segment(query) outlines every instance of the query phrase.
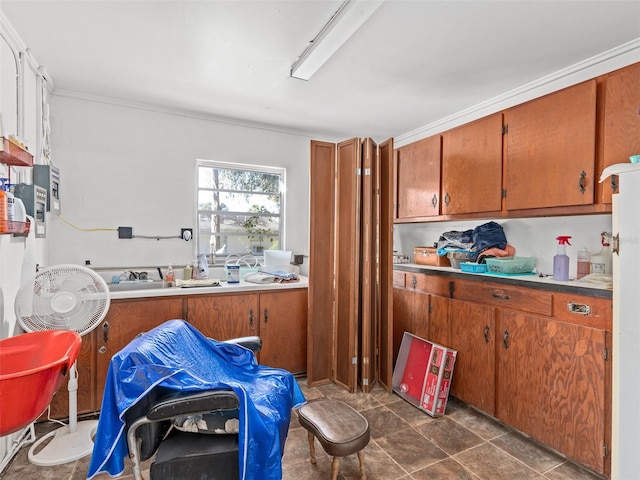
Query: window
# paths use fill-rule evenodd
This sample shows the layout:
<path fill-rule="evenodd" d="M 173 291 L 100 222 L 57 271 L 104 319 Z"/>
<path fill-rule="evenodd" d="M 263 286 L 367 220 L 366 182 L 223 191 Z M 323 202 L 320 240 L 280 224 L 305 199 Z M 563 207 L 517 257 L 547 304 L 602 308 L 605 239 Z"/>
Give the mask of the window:
<path fill-rule="evenodd" d="M 284 206 L 284 192 L 285 170 L 281 168 L 242 165 L 200 160 L 197 164 L 198 251 L 207 255 L 210 264 L 223 263 L 227 256 L 233 254 L 242 255 L 249 254 L 261 256 L 264 249 L 282 249 L 283 220 L 281 216 Z"/>

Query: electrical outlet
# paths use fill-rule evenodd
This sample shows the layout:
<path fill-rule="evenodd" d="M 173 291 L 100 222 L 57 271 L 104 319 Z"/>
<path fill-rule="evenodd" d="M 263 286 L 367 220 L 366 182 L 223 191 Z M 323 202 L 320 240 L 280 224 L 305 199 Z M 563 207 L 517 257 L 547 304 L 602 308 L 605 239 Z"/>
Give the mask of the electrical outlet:
<path fill-rule="evenodd" d="M 181 231 L 180 238 L 186 241 L 190 241 L 193 237 L 193 229 L 189 228 L 182 228 Z"/>
<path fill-rule="evenodd" d="M 121 239 L 131 239 L 133 238 L 132 227 L 118 227 L 118 238 Z"/>

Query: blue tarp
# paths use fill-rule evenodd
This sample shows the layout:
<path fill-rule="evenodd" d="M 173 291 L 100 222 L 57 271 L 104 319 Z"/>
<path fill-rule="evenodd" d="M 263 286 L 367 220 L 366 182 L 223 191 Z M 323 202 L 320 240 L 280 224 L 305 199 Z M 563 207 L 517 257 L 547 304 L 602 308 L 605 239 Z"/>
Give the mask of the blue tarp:
<path fill-rule="evenodd" d="M 195 391 L 225 388 L 234 390 L 240 399 L 239 436 L 240 480 L 278 480 L 282 479 L 281 462 L 292 409 L 300 406 L 306 401 L 292 374 L 284 370 L 258 365 L 252 352 L 246 348 L 209 339 L 183 320 L 171 320 L 137 338 L 111 358 L 96 437 L 87 479 L 103 471 L 115 477 L 124 471 L 124 458 L 128 457 L 124 416 L 126 411 L 156 385 L 175 391 Z"/>

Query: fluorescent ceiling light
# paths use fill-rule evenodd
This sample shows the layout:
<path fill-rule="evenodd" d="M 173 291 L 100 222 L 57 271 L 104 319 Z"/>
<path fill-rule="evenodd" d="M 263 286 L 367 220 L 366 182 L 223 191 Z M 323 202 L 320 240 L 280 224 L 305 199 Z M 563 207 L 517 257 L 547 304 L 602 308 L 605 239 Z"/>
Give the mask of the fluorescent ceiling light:
<path fill-rule="evenodd" d="M 340 7 L 298 58 L 291 67 L 290 76 L 302 80 L 308 80 L 367 20 L 382 4 L 385 0 L 345 0 Z"/>

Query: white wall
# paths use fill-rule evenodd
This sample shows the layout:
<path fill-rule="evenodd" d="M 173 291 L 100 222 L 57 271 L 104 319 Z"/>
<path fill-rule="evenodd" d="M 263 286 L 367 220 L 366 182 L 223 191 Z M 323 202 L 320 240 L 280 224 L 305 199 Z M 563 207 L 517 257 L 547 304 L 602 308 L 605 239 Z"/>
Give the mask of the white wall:
<path fill-rule="evenodd" d="M 196 159 L 203 159 L 286 168 L 287 189 L 285 219 L 285 248 L 300 254 L 308 254 L 308 238 L 309 138 L 295 135 L 225 123 L 148 109 L 53 95 L 51 101 L 53 162 L 62 170 L 60 192 L 62 217 L 73 225 L 85 229 L 115 229 L 119 226 L 131 226 L 135 235 L 179 236 L 181 227 L 196 227 L 195 197 Z M 179 240 L 119 239 L 115 231 L 98 230 L 89 232 L 76 230 L 56 218 L 50 224 L 51 263 L 84 263 L 88 259 L 94 267 L 178 266 L 190 263 L 194 257 L 196 243 Z"/>

